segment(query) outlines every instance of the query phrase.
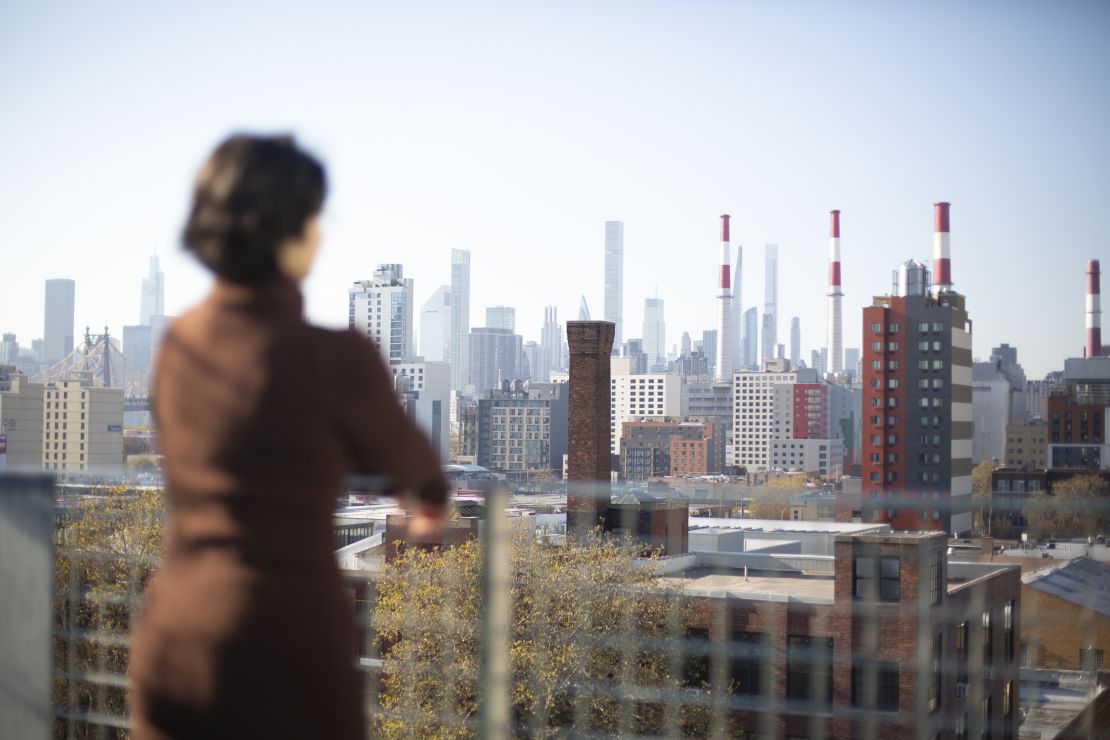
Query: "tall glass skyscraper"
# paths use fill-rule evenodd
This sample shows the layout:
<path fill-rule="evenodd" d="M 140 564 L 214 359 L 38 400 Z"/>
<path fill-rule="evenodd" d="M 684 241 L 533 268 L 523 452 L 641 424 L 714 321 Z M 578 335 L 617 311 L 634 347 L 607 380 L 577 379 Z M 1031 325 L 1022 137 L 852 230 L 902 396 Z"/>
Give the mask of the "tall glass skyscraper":
<path fill-rule="evenodd" d="M 643 329 L 643 348 L 647 358 L 648 372 L 657 372 L 665 370 L 666 364 L 665 323 L 664 318 L 664 300 L 657 298 L 647 298 L 645 302 Z"/>
<path fill-rule="evenodd" d="M 48 364 L 56 362 L 70 354 L 74 348 L 75 281 L 69 279 L 48 279 L 45 284 L 45 303 L 42 353 L 41 360 Z"/>
<path fill-rule="evenodd" d="M 453 249 L 451 253 L 451 284 L 450 288 L 452 305 L 451 316 L 450 360 L 451 364 L 451 388 L 458 390 L 464 390 L 470 379 L 469 366 L 470 321 L 470 250 Z"/>
<path fill-rule="evenodd" d="M 614 348 L 619 348 L 622 343 L 623 289 L 623 221 L 606 221 L 605 226 L 605 265 L 604 320 L 615 324 Z"/>
<path fill-rule="evenodd" d="M 765 302 L 763 322 L 762 353 L 762 359 L 770 359 L 775 357 L 778 343 L 777 326 L 778 244 L 767 244 L 765 254 Z"/>

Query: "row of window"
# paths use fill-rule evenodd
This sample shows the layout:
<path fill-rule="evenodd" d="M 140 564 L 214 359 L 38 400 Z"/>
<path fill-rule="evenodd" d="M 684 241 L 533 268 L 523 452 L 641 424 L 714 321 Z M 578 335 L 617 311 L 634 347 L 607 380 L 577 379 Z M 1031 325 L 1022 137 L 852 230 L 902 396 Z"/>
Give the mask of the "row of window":
<path fill-rule="evenodd" d="M 921 334 L 928 334 L 930 330 L 934 333 L 943 333 L 945 329 L 945 324 L 940 322 L 919 322 L 917 331 Z M 884 328 L 881 322 L 873 322 L 870 327 L 872 333 L 880 334 L 884 332 Z M 885 329 L 886 333 L 893 334 L 898 333 L 900 329 L 900 324 L 891 322 Z"/>

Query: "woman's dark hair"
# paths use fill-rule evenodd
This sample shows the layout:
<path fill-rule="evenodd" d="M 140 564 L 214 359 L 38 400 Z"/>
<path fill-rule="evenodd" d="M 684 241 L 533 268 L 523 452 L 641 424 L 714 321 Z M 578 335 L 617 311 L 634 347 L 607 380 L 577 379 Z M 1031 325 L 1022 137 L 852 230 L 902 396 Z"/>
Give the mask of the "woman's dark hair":
<path fill-rule="evenodd" d="M 219 145 L 200 170 L 195 184 L 193 201 L 183 235 L 186 248 L 219 277 L 237 283 L 257 285 L 272 281 L 278 274 L 276 255 L 280 245 L 302 234 L 307 221 L 320 211 L 326 192 L 326 173 L 320 162 L 299 148 L 290 136 L 267 137 L 247 135 L 233 135 Z"/>

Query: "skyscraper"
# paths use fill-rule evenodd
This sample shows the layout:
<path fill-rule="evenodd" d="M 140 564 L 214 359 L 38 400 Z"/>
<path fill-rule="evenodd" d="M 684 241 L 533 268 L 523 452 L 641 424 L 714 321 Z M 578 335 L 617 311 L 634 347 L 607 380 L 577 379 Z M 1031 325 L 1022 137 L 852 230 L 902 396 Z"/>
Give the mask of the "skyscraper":
<path fill-rule="evenodd" d="M 451 294 L 452 302 L 450 348 L 450 360 L 452 368 L 452 388 L 456 390 L 464 390 L 469 380 L 470 304 L 470 250 L 453 249 L 451 253 Z"/>
<path fill-rule="evenodd" d="M 507 329 L 511 331 L 515 331 L 515 308 L 506 306 L 495 306 L 486 308 L 486 326 L 492 328 Z"/>
<path fill-rule="evenodd" d="M 158 255 L 152 255 L 149 262 L 149 272 L 148 277 L 142 279 L 142 289 L 139 325 L 150 326 L 151 317 L 164 315 L 164 273 L 160 270 Z"/>
<path fill-rule="evenodd" d="M 451 297 L 449 285 L 441 285 L 421 307 L 420 340 L 420 353 L 426 361 L 439 362 L 447 362 L 450 356 L 451 334 Z"/>
<path fill-rule="evenodd" d="M 615 330 L 614 347 L 620 348 L 622 341 L 623 291 L 623 221 L 606 221 L 605 226 L 605 280 L 604 303 L 604 320 L 613 323 Z"/>
<path fill-rule="evenodd" d="M 743 313 L 743 337 L 744 355 L 743 366 L 748 369 L 758 369 L 759 364 L 758 357 L 759 344 L 758 335 L 758 310 L 754 306 Z"/>
<path fill-rule="evenodd" d="M 767 244 L 765 250 L 765 304 L 763 322 L 762 355 L 763 359 L 774 358 L 778 341 L 777 328 L 778 248 L 777 244 Z"/>
<path fill-rule="evenodd" d="M 75 283 L 72 279 L 50 279 L 45 281 L 45 300 L 42 362 L 46 364 L 54 363 L 70 354 L 74 348 L 74 329 Z"/>
<path fill-rule="evenodd" d="M 382 264 L 376 269 L 371 280 L 357 281 L 349 290 L 349 327 L 372 339 L 377 344 L 386 362 L 392 364 L 408 362 L 413 358 L 413 281 L 403 277 L 403 266 L 399 264 Z"/>
<path fill-rule="evenodd" d="M 801 357 L 800 317 L 793 317 L 791 321 L 790 346 L 790 351 L 789 358 L 792 367 L 796 368 Z"/>
<path fill-rule="evenodd" d="M 521 365 L 522 355 L 522 337 L 507 329 L 476 327 L 469 334 L 471 372 L 469 380 L 479 395 L 499 386 L 502 381 L 522 379 Z"/>
<path fill-rule="evenodd" d="M 665 370 L 666 364 L 665 330 L 664 313 L 664 300 L 657 298 L 647 298 L 645 302 L 643 326 L 643 346 L 647 359 L 649 372 L 660 372 Z"/>
<path fill-rule="evenodd" d="M 948 203 L 937 203 L 936 212 L 938 255 L 935 263 L 943 272 L 932 285 L 937 292 L 930 296 L 928 270 L 920 263 L 911 260 L 899 268 L 895 294 L 875 297 L 871 306 L 863 308 L 863 390 L 862 479 L 865 522 L 872 519 L 890 523 L 894 529 L 939 529 L 955 536 L 971 529 L 972 420 L 972 327 L 964 296 L 951 290 Z"/>
<path fill-rule="evenodd" d="M 561 362 L 563 340 L 562 335 L 562 328 L 558 322 L 557 306 L 546 306 L 545 311 L 545 317 L 541 335 L 541 344 L 547 364 L 548 377 L 551 370 L 560 370 L 564 369 Z"/>

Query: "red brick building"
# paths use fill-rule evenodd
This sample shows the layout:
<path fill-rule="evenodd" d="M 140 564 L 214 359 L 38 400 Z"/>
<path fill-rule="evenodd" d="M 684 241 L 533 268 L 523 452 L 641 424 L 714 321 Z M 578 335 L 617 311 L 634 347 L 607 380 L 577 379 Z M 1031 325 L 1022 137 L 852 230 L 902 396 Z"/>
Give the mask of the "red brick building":
<path fill-rule="evenodd" d="M 726 703 L 732 715 L 730 729 L 762 737 L 1012 738 L 1016 737 L 1019 678 L 1017 631 L 1020 605 L 1020 569 L 1012 565 L 947 562 L 943 533 L 914 532 L 836 536 L 834 557 L 732 554 L 735 564 L 727 569 L 720 554 L 709 567 L 693 563 L 681 573 L 685 590 L 697 603 L 688 621 L 685 674 L 687 684 Z"/>

